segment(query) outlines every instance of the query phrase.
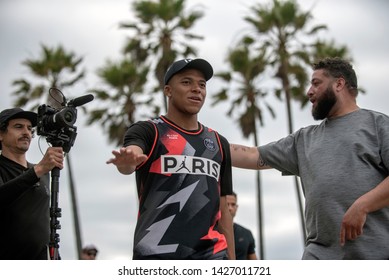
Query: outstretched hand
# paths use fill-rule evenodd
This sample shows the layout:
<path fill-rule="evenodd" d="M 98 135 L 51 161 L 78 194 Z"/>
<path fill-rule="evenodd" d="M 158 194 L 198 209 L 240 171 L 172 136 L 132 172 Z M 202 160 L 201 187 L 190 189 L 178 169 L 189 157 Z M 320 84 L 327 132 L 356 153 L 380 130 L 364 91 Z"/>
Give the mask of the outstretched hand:
<path fill-rule="evenodd" d="M 137 166 L 144 162 L 147 158 L 147 157 L 140 148 L 135 146 L 130 146 L 132 147 L 125 147 L 121 148 L 118 150 L 113 150 L 112 153 L 115 157 L 108 159 L 106 163 L 109 164 L 114 164 L 122 174 L 129 174 L 133 172 Z"/>

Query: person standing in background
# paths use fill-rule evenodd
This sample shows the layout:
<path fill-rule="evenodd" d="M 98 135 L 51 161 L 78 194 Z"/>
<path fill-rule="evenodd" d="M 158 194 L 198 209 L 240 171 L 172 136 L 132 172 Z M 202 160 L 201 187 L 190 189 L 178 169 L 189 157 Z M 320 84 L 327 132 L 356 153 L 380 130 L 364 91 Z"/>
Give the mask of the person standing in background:
<path fill-rule="evenodd" d="M 87 245 L 82 248 L 81 257 L 82 260 L 96 260 L 98 252 L 98 251 L 97 247 L 92 244 L 88 244 L 90 245 Z"/>
<path fill-rule="evenodd" d="M 258 260 L 255 252 L 255 241 L 253 236 L 250 230 L 234 222 L 233 225 L 235 250 L 236 260 Z M 235 218 L 237 212 L 238 206 L 237 199 L 237 195 L 234 191 L 232 195 L 227 195 L 227 203 L 229 211 L 233 219 Z"/>

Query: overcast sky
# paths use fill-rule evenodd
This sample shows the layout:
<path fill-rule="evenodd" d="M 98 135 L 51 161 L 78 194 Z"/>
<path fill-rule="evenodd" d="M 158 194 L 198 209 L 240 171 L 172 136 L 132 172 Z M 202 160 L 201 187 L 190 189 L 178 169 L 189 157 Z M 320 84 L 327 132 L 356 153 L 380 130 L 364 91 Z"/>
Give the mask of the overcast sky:
<path fill-rule="evenodd" d="M 0 110 L 13 106 L 12 81 L 29 74 L 21 62 L 27 58 L 39 58 L 41 43 L 51 47 L 61 44 L 68 50 L 84 57 L 83 67 L 88 71 L 88 77 L 75 88 L 64 92 L 69 99 L 86 94 L 86 89 L 97 85 L 95 70 L 103 65 L 106 59 L 119 59 L 126 35 L 125 31 L 117 29 L 119 22 L 131 20 L 130 0 L 0 0 Z M 132 257 L 132 241 L 137 212 L 136 190 L 134 177 L 119 174 L 114 167 L 105 164 L 115 146 L 108 143 L 99 126 L 86 127 L 81 113 L 77 121 L 78 133 L 76 142 L 70 154 L 77 195 L 83 244 L 94 243 L 99 249 L 98 259 L 123 259 Z M 303 10 L 312 9 L 314 24 L 326 24 L 329 29 L 323 33 L 323 38 L 335 40 L 337 44 L 346 45 L 351 51 L 360 86 L 368 92 L 358 98 L 358 106 L 383 112 L 389 115 L 386 81 L 389 70 L 389 21 L 387 14 L 389 3 L 385 0 L 298 0 Z M 300 222 L 297 207 L 297 200 L 292 177 L 282 177 L 278 170 L 261 171 L 263 188 L 264 250 L 266 259 L 301 259 L 303 245 Z M 234 42 L 234 38 L 247 27 L 243 19 L 251 5 L 264 0 L 187 0 L 188 8 L 200 3 L 204 7 L 205 15 L 197 24 L 194 32 L 206 38 L 198 44 L 199 57 L 205 58 L 213 65 L 216 72 L 226 69 L 224 62 L 226 48 Z M 235 221 L 251 229 L 258 242 L 255 171 L 233 169 L 234 190 L 238 193 L 239 210 Z M 62 210 L 60 237 L 60 252 L 63 259 L 76 259 L 76 250 L 67 176 L 67 167 L 61 172 L 59 206 Z M 228 138 L 230 142 L 251 145 L 253 139 L 242 139 L 240 129 L 224 115 L 228 106 L 209 107 L 209 99 L 200 114 L 200 121 L 215 129 Z M 277 110 L 277 118 L 273 120 L 269 115 L 265 115 L 265 127 L 260 129 L 260 142 L 264 144 L 284 136 L 288 132 L 284 104 L 271 98 L 267 101 Z M 295 103 L 293 107 L 295 129 L 315 123 L 312 119 L 309 108 L 301 110 Z M 36 163 L 41 157 L 39 149 L 44 150 L 48 147 L 43 139 L 34 139 L 27 159 Z M 218 83 L 208 82 L 208 93 L 218 91 Z M 84 106 L 94 106 L 93 102 Z"/>

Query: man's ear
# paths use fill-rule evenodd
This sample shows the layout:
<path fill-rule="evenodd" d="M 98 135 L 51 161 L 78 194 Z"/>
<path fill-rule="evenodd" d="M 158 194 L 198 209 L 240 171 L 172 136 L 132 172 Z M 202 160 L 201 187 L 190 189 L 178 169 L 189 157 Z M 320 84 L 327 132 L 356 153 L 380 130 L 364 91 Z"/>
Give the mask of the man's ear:
<path fill-rule="evenodd" d="M 346 88 L 346 82 L 344 78 L 341 77 L 337 79 L 336 84 L 336 88 L 340 90 L 342 90 L 345 86 Z"/>
<path fill-rule="evenodd" d="M 165 96 L 170 97 L 171 97 L 171 87 L 169 85 L 165 85 L 164 88 L 164 90 L 163 91 Z"/>

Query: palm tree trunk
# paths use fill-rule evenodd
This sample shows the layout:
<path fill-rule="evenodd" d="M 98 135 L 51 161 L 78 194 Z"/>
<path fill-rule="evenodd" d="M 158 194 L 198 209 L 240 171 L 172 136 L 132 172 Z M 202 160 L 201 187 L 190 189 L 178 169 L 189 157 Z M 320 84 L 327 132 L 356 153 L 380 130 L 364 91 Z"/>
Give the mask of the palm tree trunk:
<path fill-rule="evenodd" d="M 259 259 L 263 260 L 265 259 L 264 252 L 263 231 L 263 225 L 262 210 L 262 206 L 261 185 L 261 179 L 260 172 L 259 169 L 256 173 L 257 191 L 257 197 L 258 217 L 258 241 L 259 243 L 257 247 L 258 247 L 259 253 Z M 254 144 L 257 148 L 259 144 L 257 133 L 256 125 L 254 125 Z"/>
<path fill-rule="evenodd" d="M 303 244 L 305 244 L 306 240 L 306 228 L 304 216 L 304 209 L 301 195 L 300 190 L 301 188 L 299 180 L 296 175 L 295 177 L 294 175 L 295 183 L 295 188 L 297 196 L 301 224 L 303 236 Z M 293 133 L 294 130 L 293 127 L 290 97 L 289 87 L 285 85 L 284 85 L 286 100 L 287 110 L 288 120 L 289 134 Z"/>
<path fill-rule="evenodd" d="M 258 239 L 259 243 L 258 245 L 259 255 L 259 259 L 263 260 L 265 259 L 264 252 L 263 232 L 262 205 L 261 185 L 261 180 L 260 171 L 257 171 L 256 177 L 257 181 L 257 191 L 258 211 L 258 235 L 259 233 Z"/>
<path fill-rule="evenodd" d="M 68 153 L 66 157 L 68 168 L 69 183 L 71 198 L 72 209 L 74 225 L 75 232 L 76 244 L 78 259 L 81 259 L 82 244 L 81 237 L 81 232 L 79 223 L 78 212 L 77 202 L 75 188 L 73 177 L 73 175 L 71 165 L 69 154 Z"/>
<path fill-rule="evenodd" d="M 168 104 L 167 97 L 163 94 L 164 107 L 165 113 L 166 115 L 168 108 Z"/>

